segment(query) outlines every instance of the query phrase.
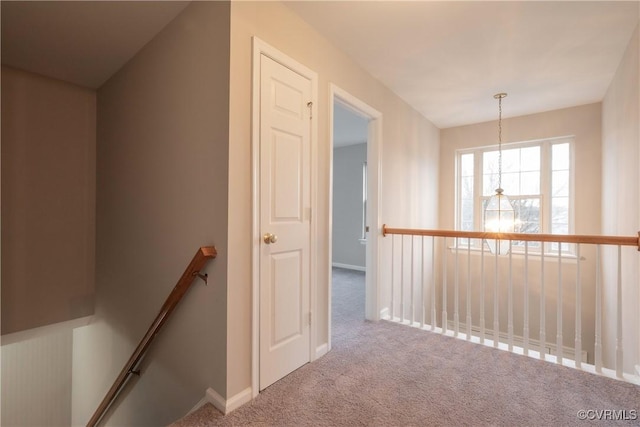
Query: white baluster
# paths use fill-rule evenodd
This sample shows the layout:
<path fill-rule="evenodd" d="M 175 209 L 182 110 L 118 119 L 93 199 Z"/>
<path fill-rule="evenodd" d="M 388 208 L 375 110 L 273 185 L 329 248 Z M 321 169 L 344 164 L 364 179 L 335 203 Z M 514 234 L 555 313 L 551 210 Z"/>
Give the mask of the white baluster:
<path fill-rule="evenodd" d="M 617 307 L 617 311 L 616 318 L 617 316 L 616 353 L 616 376 L 619 378 L 623 378 L 623 346 L 622 323 L 622 263 L 621 246 L 618 244 L 617 259 Z"/>
<path fill-rule="evenodd" d="M 576 293 L 575 324 L 575 350 L 574 359 L 577 368 L 581 368 L 582 356 L 581 324 L 582 299 L 581 294 L 581 265 L 580 244 L 578 243 L 576 247 L 577 266 L 576 267 Z"/>
<path fill-rule="evenodd" d="M 446 237 L 444 237 L 443 240 L 443 288 L 442 292 L 443 296 L 442 326 L 442 332 L 443 334 L 447 332 L 447 320 L 448 322 L 447 315 L 447 256 Z"/>
<path fill-rule="evenodd" d="M 509 259 L 508 298 L 508 348 L 511 353 L 513 350 L 513 337 L 514 333 L 513 318 L 513 290 L 512 267 L 512 239 L 509 242 Z"/>
<path fill-rule="evenodd" d="M 425 267 L 425 263 L 424 259 L 425 255 L 424 236 L 421 236 L 421 274 L 420 278 L 421 288 L 421 297 L 420 302 L 421 300 L 420 308 L 421 306 L 420 327 L 424 329 L 425 321 Z"/>
<path fill-rule="evenodd" d="M 404 263 L 404 234 L 401 237 L 401 257 L 400 270 L 401 274 L 400 289 L 400 313 L 401 315 L 400 322 L 404 324 L 405 318 L 405 311 L 404 288 L 404 270 L 405 272 Z"/>
<path fill-rule="evenodd" d="M 486 329 L 485 320 L 485 292 L 486 284 L 484 264 L 484 255 L 485 253 L 484 242 L 485 241 L 481 240 L 481 256 L 480 260 L 481 266 L 481 282 L 480 305 L 480 327 L 481 343 L 485 344 L 485 333 Z"/>
<path fill-rule="evenodd" d="M 539 334 L 540 344 L 540 359 L 545 360 L 546 346 L 546 323 L 545 300 L 545 277 L 544 266 L 545 262 L 544 258 L 544 242 L 541 242 L 541 264 L 540 299 L 540 330 Z"/>
<path fill-rule="evenodd" d="M 436 286 L 436 279 L 435 256 L 435 235 L 432 238 L 432 246 L 431 251 L 432 259 L 431 266 L 432 270 L 431 293 L 431 330 L 434 331 L 437 325 L 436 312 L 436 306 L 435 304 L 436 294 L 435 290 Z"/>
<path fill-rule="evenodd" d="M 395 293 L 395 285 L 394 287 L 395 279 L 394 271 L 395 259 L 395 235 L 391 235 L 391 252 L 392 250 L 391 258 L 392 262 L 391 265 L 391 293 L 390 314 L 391 320 L 394 321 L 395 319 L 395 309 L 394 311 L 395 301 L 394 295 Z"/>
<path fill-rule="evenodd" d="M 467 336 L 467 340 L 471 339 L 472 322 L 471 309 L 471 266 L 470 268 L 471 260 L 471 241 L 470 237 L 467 241 L 467 279 L 466 286 L 467 284 L 466 293 L 467 295 L 466 300 L 466 304 L 467 314 L 466 318 L 467 330 L 466 332 Z"/>
<path fill-rule="evenodd" d="M 558 273 L 557 306 L 557 325 L 556 348 L 557 363 L 562 365 L 563 361 L 563 332 L 562 334 L 563 318 L 562 316 L 563 312 L 562 287 L 562 243 L 558 241 Z"/>
<path fill-rule="evenodd" d="M 498 298 L 499 292 L 499 273 L 498 256 L 498 252 L 496 249 L 495 258 L 494 256 L 495 262 L 494 293 L 493 295 L 494 303 L 494 320 L 493 324 L 494 332 L 494 347 L 498 348 L 499 340 L 499 302 Z M 496 248 L 499 248 L 499 243 L 500 242 L 496 241 Z"/>
<path fill-rule="evenodd" d="M 414 290 L 415 286 L 414 277 L 414 243 L 415 239 L 414 236 L 411 236 L 411 249 L 410 254 L 411 258 L 410 263 L 411 272 L 410 277 L 410 304 L 411 302 L 410 311 L 410 325 L 413 325 L 415 320 L 415 313 Z"/>
<path fill-rule="evenodd" d="M 529 242 L 525 240 L 524 265 L 524 320 L 523 331 L 524 349 L 524 353 L 527 357 L 529 354 L 529 287 L 528 272 L 529 250 Z"/>
<path fill-rule="evenodd" d="M 602 311 L 601 307 L 602 303 L 602 294 L 601 267 L 601 246 L 596 244 L 596 286 L 595 319 L 595 341 L 594 345 L 595 353 L 595 366 L 596 372 L 601 373 L 602 371 L 602 346 L 601 341 L 602 319 Z"/>
<path fill-rule="evenodd" d="M 459 333 L 459 241 L 457 237 L 455 239 L 455 257 L 454 280 L 454 336 L 457 337 Z"/>

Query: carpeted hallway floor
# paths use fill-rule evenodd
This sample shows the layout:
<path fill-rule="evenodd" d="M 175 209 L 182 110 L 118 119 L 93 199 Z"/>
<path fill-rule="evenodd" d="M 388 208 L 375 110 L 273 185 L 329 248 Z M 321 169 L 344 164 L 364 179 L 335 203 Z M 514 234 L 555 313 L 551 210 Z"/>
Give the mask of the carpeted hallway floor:
<path fill-rule="evenodd" d="M 333 332 L 332 351 L 318 361 L 304 366 L 266 389 L 253 401 L 225 417 L 209 404 L 173 425 L 177 427 L 230 425 L 291 426 L 425 426 L 490 425 L 494 426 L 623 425 L 640 425 L 640 387 L 556 365 L 385 321 L 375 323 L 364 321 L 364 273 L 334 268 L 333 299 Z M 594 411 L 625 410 L 614 414 L 628 419 L 619 421 L 603 420 L 580 420 L 577 415 L 583 409 L 589 416 L 607 418 L 607 413 Z"/>

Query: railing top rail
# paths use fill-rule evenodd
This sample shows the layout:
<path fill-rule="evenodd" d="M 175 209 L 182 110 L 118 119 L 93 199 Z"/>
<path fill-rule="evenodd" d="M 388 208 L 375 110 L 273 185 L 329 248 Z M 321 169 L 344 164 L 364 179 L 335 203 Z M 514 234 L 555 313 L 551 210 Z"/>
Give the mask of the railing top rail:
<path fill-rule="evenodd" d="M 635 236 L 617 236 L 595 235 L 570 235 L 548 234 L 505 233 L 498 233 L 474 231 L 438 230 L 421 229 L 393 228 L 389 227 L 385 224 L 382 228 L 383 237 L 389 234 L 402 235 L 448 237 L 467 238 L 505 240 L 530 241 L 541 242 L 576 243 L 630 246 L 636 246 L 640 252 L 640 232 Z"/>

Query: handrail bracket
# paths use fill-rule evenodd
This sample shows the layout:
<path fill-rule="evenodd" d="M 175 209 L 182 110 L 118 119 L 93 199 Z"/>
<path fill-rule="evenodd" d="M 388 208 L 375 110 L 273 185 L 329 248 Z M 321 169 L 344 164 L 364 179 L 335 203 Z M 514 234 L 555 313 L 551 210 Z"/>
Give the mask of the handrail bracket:
<path fill-rule="evenodd" d="M 194 271 L 196 272 L 193 272 L 193 276 L 196 276 L 202 280 L 205 284 L 206 285 L 208 285 L 208 273 L 202 274 L 198 271 Z"/>

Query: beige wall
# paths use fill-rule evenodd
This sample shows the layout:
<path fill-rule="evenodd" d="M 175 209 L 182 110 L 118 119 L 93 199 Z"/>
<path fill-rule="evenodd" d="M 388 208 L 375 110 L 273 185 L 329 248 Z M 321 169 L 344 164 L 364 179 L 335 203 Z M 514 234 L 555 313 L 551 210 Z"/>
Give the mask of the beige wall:
<path fill-rule="evenodd" d="M 229 4 L 222 2 L 194 2 L 188 7 L 103 86 L 98 90 L 97 219 L 97 294 L 96 321 L 74 334 L 74 424 L 84 424 L 122 368 L 198 248 L 206 244 L 219 247 L 219 257 L 208 264 L 209 285 L 196 280 L 152 346 L 142 365 L 142 376 L 129 382 L 124 397 L 108 417 L 107 425 L 166 425 L 183 415 L 201 399 L 209 386 L 222 391 L 226 388 L 224 343 L 226 339 L 228 123 L 229 39 Z"/>
<path fill-rule="evenodd" d="M 603 233 L 608 234 L 633 236 L 640 230 L 640 143 L 640 115 L 639 30 L 637 27 L 604 99 L 602 121 L 603 155 L 602 159 L 603 177 L 602 211 L 603 221 Z M 637 251 L 632 248 L 624 250 L 622 278 L 624 372 L 633 372 L 634 365 L 640 365 L 640 317 L 638 310 L 640 303 L 640 263 Z M 617 273 L 615 253 L 607 252 L 604 257 L 604 308 L 607 313 L 616 313 L 616 287 Z M 606 364 L 613 367 L 615 360 L 616 325 L 614 315 L 605 316 L 603 336 L 606 351 L 604 355 Z"/>
<path fill-rule="evenodd" d="M 251 385 L 251 255 L 252 248 L 251 225 L 251 78 L 252 36 L 256 36 L 319 74 L 319 104 L 315 110 L 318 118 L 318 157 L 313 165 L 318 169 L 318 204 L 317 208 L 318 234 L 314 239 L 318 256 L 316 325 L 319 345 L 327 342 L 328 335 L 326 311 L 328 294 L 329 270 L 328 248 L 329 243 L 329 161 L 330 157 L 328 116 L 330 106 L 329 83 L 335 84 L 383 114 L 383 139 L 380 155 L 382 182 L 380 204 L 381 221 L 406 226 L 436 226 L 436 207 L 438 158 L 438 129 L 416 112 L 389 90 L 365 72 L 336 47 L 332 45 L 284 5 L 276 2 L 233 2 L 231 8 L 231 76 L 230 85 L 229 210 L 228 307 L 227 366 L 228 372 L 226 396 L 232 397 Z M 381 262 L 380 268 L 383 304 L 387 301 L 388 265 Z M 387 251 L 388 241 L 381 240 L 383 254 Z"/>
<path fill-rule="evenodd" d="M 96 110 L 96 95 L 94 91 L 52 79 L 2 66 L 2 190 L 2 297 L 1 322 L 3 335 L 64 321 L 92 314 L 94 309 L 95 184 Z"/>
<path fill-rule="evenodd" d="M 575 136 L 575 234 L 600 234 L 601 166 L 601 104 L 597 103 L 503 120 L 503 142 L 517 142 L 571 135 Z M 455 187 L 455 150 L 497 144 L 497 121 L 441 130 L 440 210 L 440 229 L 454 229 Z M 586 258 L 581 265 L 583 309 L 583 348 L 589 352 L 590 362 L 593 358 L 595 286 L 595 248 L 583 247 L 580 254 Z M 562 268 L 563 286 L 563 340 L 565 346 L 574 347 L 574 313 L 572 309 L 575 303 L 575 263 L 565 262 Z M 546 331 L 547 341 L 556 342 L 557 260 L 547 260 L 545 267 L 545 293 Z M 539 293 L 540 260 L 530 265 L 529 280 L 531 284 L 530 319 L 531 336 L 537 339 L 539 330 Z M 522 335 L 523 288 L 524 265 L 519 257 L 514 262 L 514 327 L 517 335 Z M 500 278 L 500 330 L 507 331 L 507 279 L 505 266 L 500 267 L 504 273 Z M 448 316 L 452 320 L 454 288 L 453 257 L 449 255 L 448 274 L 449 301 Z M 486 314 L 487 327 L 493 327 L 493 299 L 486 293 Z M 479 315 L 477 305 L 478 298 L 474 296 L 473 323 L 478 324 Z M 492 292 L 493 272 L 488 272 L 488 292 Z M 464 294 L 461 290 L 461 312 L 466 317 Z M 508 103 L 502 106 L 508 112 Z M 506 98 L 512 103 L 518 100 Z"/>

